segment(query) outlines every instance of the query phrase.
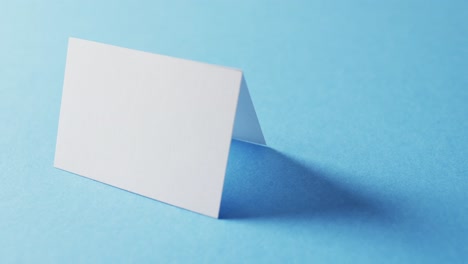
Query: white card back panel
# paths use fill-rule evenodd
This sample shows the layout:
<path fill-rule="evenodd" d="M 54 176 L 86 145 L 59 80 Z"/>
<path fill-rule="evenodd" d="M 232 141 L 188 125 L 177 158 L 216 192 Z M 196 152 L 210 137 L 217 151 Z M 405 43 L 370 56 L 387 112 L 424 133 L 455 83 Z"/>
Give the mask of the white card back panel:
<path fill-rule="evenodd" d="M 237 108 L 235 120 L 233 133 L 232 138 L 239 140 L 254 143 L 262 145 L 267 145 L 259 122 L 256 113 L 254 106 L 252 102 L 250 94 L 244 77 L 243 76 L 241 87 Z"/>

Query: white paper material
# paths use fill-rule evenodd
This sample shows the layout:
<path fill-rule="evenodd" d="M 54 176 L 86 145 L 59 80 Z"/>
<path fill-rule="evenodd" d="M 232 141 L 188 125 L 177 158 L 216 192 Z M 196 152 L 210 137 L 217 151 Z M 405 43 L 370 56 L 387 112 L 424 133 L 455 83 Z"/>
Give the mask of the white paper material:
<path fill-rule="evenodd" d="M 242 78 L 240 94 L 239 95 L 238 103 L 233 133 L 232 137 L 235 139 L 264 145 L 266 144 L 255 110 L 252 102 L 250 96 L 245 79 Z"/>
<path fill-rule="evenodd" d="M 265 142 L 242 72 L 234 69 L 133 50 L 74 38 L 70 38 L 69 42 L 54 163 L 55 167 L 176 206 L 217 218 L 219 214 L 223 185 L 231 138 L 262 144 Z"/>

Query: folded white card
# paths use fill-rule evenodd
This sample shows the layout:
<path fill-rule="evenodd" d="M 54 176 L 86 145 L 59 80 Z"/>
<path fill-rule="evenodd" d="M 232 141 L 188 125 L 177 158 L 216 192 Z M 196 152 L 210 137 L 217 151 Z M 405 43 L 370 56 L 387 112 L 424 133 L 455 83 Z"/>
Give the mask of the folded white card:
<path fill-rule="evenodd" d="M 232 138 L 265 145 L 264 138 L 242 72 L 234 69 L 123 48 L 74 38 L 70 38 L 69 42 L 58 131 L 54 166 L 101 182 L 189 210 L 217 218 L 219 213 L 226 167 Z"/>

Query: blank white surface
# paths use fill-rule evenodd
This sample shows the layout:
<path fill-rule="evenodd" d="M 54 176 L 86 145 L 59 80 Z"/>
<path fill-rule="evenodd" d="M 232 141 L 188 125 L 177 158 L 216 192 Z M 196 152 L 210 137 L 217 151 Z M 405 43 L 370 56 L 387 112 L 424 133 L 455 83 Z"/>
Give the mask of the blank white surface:
<path fill-rule="evenodd" d="M 251 99 L 250 94 L 248 90 L 247 84 L 244 77 L 242 77 L 241 89 L 240 91 L 236 113 L 234 128 L 232 136 L 235 139 L 258 144 L 267 145 L 263 135 L 255 110 L 254 106 Z"/>
<path fill-rule="evenodd" d="M 122 48 L 73 38 L 69 38 L 69 43 L 54 165 L 59 168 L 170 204 L 214 217 L 218 217 L 225 172 L 242 75 L 238 70 Z"/>

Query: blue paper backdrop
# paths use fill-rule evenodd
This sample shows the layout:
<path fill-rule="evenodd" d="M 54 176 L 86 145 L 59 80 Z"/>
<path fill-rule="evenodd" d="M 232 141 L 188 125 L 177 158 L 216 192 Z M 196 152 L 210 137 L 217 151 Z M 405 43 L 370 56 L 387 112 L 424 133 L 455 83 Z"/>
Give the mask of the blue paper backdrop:
<path fill-rule="evenodd" d="M 323 0 L 297 1 L 90 1 L 15 1 L 0 2 L 0 263 L 77 262 L 242 263 L 468 263 L 468 1 L 327 1 Z M 131 48 L 244 69 L 256 108 L 270 149 L 234 141 L 231 152 L 221 212 L 224 219 L 216 220 L 167 205 L 55 169 L 53 159 L 68 36 L 73 36 Z"/>

